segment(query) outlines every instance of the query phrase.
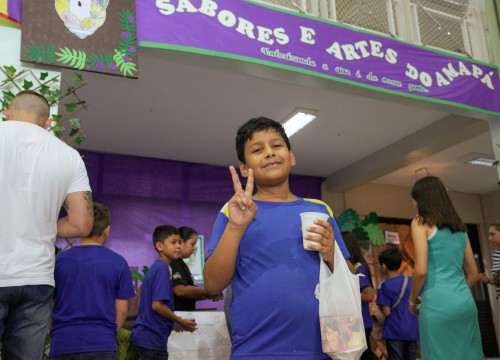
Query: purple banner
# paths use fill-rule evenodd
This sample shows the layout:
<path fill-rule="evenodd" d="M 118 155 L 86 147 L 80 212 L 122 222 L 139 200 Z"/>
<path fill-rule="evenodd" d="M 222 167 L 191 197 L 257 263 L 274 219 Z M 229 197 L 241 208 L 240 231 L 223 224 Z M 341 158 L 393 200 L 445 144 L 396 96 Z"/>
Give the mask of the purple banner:
<path fill-rule="evenodd" d="M 373 34 L 354 30 L 312 17 L 278 10 L 239 0 L 145 0 L 136 2 L 138 22 L 138 38 L 140 46 L 163 48 L 202 53 L 258 63 L 287 69 L 386 92 L 457 106 L 489 114 L 500 115 L 500 79 L 497 67 L 467 59 L 444 54 Z"/>

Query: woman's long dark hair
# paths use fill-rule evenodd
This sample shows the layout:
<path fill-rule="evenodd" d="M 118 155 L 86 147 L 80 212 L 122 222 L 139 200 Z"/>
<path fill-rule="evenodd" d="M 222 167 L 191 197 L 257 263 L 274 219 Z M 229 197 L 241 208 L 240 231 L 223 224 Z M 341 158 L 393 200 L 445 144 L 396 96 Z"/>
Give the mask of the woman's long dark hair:
<path fill-rule="evenodd" d="M 372 283 L 372 276 L 369 265 L 363 255 L 356 236 L 352 233 L 344 230 L 341 234 L 347 249 L 349 251 L 350 257 L 349 261 L 354 265 L 359 262 L 364 266 L 367 272 L 370 283 Z"/>
<path fill-rule="evenodd" d="M 439 178 L 432 176 L 428 176 L 420 179 L 415 183 L 411 191 L 412 198 L 416 201 L 418 214 L 417 221 L 422 225 L 427 225 L 431 227 L 435 226 L 439 229 L 448 228 L 454 233 L 459 231 L 466 232 L 467 230 L 466 226 L 459 216 L 454 207 L 443 183 Z"/>

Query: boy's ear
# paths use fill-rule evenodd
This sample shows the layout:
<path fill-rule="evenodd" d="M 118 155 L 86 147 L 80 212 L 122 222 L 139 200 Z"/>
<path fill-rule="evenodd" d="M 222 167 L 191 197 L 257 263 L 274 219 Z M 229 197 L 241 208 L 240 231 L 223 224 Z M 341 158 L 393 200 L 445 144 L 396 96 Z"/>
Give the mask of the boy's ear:
<path fill-rule="evenodd" d="M 106 238 L 110 237 L 109 236 L 110 230 L 110 225 L 106 227 L 104 231 Z"/>
<path fill-rule="evenodd" d="M 163 242 L 159 241 L 161 242 L 155 242 L 155 247 L 158 252 L 160 252 L 162 250 L 163 246 Z"/>
<path fill-rule="evenodd" d="M 294 166 L 296 165 L 296 160 L 294 151 L 291 149 L 290 148 L 290 153 L 291 165 Z"/>
<path fill-rule="evenodd" d="M 240 161 L 238 161 L 240 172 L 243 177 L 248 177 L 248 169 L 247 165 L 243 163 Z"/>

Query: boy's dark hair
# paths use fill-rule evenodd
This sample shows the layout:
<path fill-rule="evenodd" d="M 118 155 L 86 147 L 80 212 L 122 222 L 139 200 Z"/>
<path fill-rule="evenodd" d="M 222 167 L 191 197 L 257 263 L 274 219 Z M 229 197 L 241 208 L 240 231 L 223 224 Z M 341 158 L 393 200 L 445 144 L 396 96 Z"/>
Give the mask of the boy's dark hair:
<path fill-rule="evenodd" d="M 197 231 L 191 227 L 183 226 L 178 229 L 180 234 L 180 236 L 183 241 L 186 241 L 191 238 L 194 234 L 198 235 Z"/>
<path fill-rule="evenodd" d="M 417 203 L 418 216 L 417 220 L 419 224 L 431 227 L 435 226 L 439 229 L 448 228 L 454 233 L 459 231 L 466 232 L 468 229 L 457 213 L 449 196 L 445 186 L 439 178 L 432 176 L 427 176 L 416 181 L 411 191 L 411 196 Z"/>
<path fill-rule="evenodd" d="M 385 264 L 387 268 L 391 271 L 396 271 L 400 268 L 403 258 L 403 256 L 400 250 L 396 247 L 391 247 L 389 248 L 384 250 L 378 255 L 378 259 L 380 264 Z"/>
<path fill-rule="evenodd" d="M 108 207 L 100 203 L 94 202 L 93 204 L 94 224 L 92 229 L 88 237 L 98 237 L 102 235 L 107 227 L 110 226 L 110 219 L 111 221 L 110 213 Z"/>
<path fill-rule="evenodd" d="M 290 142 L 282 125 L 278 122 L 274 120 L 264 117 L 257 117 L 249 120 L 238 129 L 236 137 L 236 149 L 238 160 L 244 164 L 246 163 L 244 156 L 244 147 L 246 142 L 251 139 L 254 133 L 263 130 L 272 129 L 279 133 L 284 140 L 289 151 L 291 148 Z"/>
<path fill-rule="evenodd" d="M 153 244 L 156 250 L 156 243 L 162 242 L 167 238 L 172 235 L 180 235 L 179 231 L 176 227 L 168 225 L 161 225 L 163 226 L 159 226 L 154 230 L 153 235 Z"/>

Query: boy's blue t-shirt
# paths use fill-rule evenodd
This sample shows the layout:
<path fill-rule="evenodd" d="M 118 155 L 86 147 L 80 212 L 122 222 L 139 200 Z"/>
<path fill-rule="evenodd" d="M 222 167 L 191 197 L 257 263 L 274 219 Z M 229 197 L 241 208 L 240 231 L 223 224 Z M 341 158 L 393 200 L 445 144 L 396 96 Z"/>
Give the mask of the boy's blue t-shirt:
<path fill-rule="evenodd" d="M 385 319 L 381 338 L 386 339 L 410 341 L 419 341 L 419 336 L 418 319 L 416 315 L 411 314 L 408 308 L 409 298 L 411 290 L 412 278 L 408 276 L 408 283 L 403 297 L 400 302 L 391 312 L 390 316 Z M 381 283 L 377 295 L 377 305 L 390 307 L 395 304 L 401 292 L 404 281 L 404 276 L 400 275 L 385 280 Z"/>
<path fill-rule="evenodd" d="M 152 308 L 152 301 L 162 301 L 174 312 L 172 281 L 170 266 L 161 260 L 156 260 L 150 268 L 144 280 L 142 285 L 137 318 L 132 329 L 131 340 L 134 345 L 147 349 L 159 351 L 167 351 L 167 341 L 173 326 L 173 321 L 166 318 L 155 312 Z"/>
<path fill-rule="evenodd" d="M 292 202 L 269 202 L 254 200 L 258 208 L 256 215 L 246 231 L 240 243 L 232 285 L 231 319 L 233 334 L 232 359 L 244 360 L 291 359 L 309 360 L 330 359 L 322 351 L 318 308 L 319 304 L 314 292 L 319 281 L 319 270 L 320 260 L 318 252 L 305 250 L 303 246 L 300 212 L 322 212 L 330 215 L 330 222 L 334 229 L 335 238 L 345 258 L 350 258 L 331 210 L 323 201 L 300 199 Z M 228 223 L 227 203 L 216 218 L 209 245 L 208 256 L 213 253 Z"/>
<path fill-rule="evenodd" d="M 368 277 L 368 272 L 364 265 L 360 263 L 355 264 L 356 274 L 363 274 L 364 276 L 359 276 L 360 284 L 360 290 L 366 287 L 372 287 L 371 281 Z M 373 327 L 373 320 L 370 313 L 369 303 L 362 301 L 362 313 L 364 326 L 367 330 Z"/>
<path fill-rule="evenodd" d="M 62 252 L 56 256 L 54 276 L 55 280 L 54 303 L 52 318 L 50 357 L 85 352 L 116 351 L 116 335 L 117 329 L 115 299 L 129 299 L 135 295 L 130 271 L 126 260 L 120 255 L 102 246 L 96 245 L 86 245 L 72 248 Z"/>

